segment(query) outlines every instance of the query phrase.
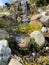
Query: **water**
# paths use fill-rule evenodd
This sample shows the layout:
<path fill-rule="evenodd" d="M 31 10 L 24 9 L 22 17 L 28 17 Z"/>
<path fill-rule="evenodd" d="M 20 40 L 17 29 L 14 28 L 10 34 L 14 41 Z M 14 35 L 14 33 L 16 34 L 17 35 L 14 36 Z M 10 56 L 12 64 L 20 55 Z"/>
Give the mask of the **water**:
<path fill-rule="evenodd" d="M 23 11 L 24 12 L 22 13 L 27 15 L 27 5 L 26 0 L 22 1 L 21 2 L 21 6 Z"/>
<path fill-rule="evenodd" d="M 27 2 L 28 1 L 24 0 L 22 1 L 21 2 L 21 6 L 23 14 L 22 20 L 25 24 L 28 20 L 28 16 L 26 15 L 28 15 L 27 11 L 28 13 L 27 8 Z"/>

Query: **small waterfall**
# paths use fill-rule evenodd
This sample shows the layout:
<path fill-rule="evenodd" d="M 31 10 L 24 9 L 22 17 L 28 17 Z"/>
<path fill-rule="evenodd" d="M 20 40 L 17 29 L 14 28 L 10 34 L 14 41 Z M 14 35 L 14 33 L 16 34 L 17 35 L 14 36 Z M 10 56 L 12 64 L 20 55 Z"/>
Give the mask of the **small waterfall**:
<path fill-rule="evenodd" d="M 24 12 L 22 13 L 27 15 L 27 5 L 26 0 L 22 0 L 24 1 L 21 1 L 21 6 L 23 11 Z"/>
<path fill-rule="evenodd" d="M 21 2 L 21 6 L 23 14 L 22 20 L 25 24 L 28 20 L 28 16 L 26 15 L 28 15 L 27 11 L 28 13 L 27 8 L 27 1 L 26 0 L 22 0 Z"/>

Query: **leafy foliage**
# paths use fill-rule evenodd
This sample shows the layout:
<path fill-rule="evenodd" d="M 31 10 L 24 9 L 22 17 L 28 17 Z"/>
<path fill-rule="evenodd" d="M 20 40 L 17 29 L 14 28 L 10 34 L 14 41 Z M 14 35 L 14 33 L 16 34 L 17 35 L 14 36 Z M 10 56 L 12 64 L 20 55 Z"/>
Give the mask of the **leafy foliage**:
<path fill-rule="evenodd" d="M 49 1 L 47 0 L 35 0 L 36 6 L 40 7 L 38 6 L 44 6 L 48 4 L 49 4 Z"/>
<path fill-rule="evenodd" d="M 38 51 L 39 49 L 39 48 L 34 39 L 31 39 L 30 42 L 30 50 L 33 51 Z"/>

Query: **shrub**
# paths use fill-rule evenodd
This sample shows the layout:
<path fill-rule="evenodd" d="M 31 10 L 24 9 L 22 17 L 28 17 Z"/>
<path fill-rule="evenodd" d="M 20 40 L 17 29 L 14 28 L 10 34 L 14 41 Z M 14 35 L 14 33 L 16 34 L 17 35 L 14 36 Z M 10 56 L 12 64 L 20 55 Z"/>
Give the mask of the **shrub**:
<path fill-rule="evenodd" d="M 31 39 L 30 42 L 30 49 L 32 52 L 37 51 L 39 51 L 39 48 L 34 39 Z"/>
<path fill-rule="evenodd" d="M 44 6 L 48 4 L 47 0 L 35 0 L 36 6 L 40 7 L 38 6 Z"/>
<path fill-rule="evenodd" d="M 23 55 L 27 55 L 29 51 L 29 48 L 20 48 L 18 49 L 20 54 Z"/>

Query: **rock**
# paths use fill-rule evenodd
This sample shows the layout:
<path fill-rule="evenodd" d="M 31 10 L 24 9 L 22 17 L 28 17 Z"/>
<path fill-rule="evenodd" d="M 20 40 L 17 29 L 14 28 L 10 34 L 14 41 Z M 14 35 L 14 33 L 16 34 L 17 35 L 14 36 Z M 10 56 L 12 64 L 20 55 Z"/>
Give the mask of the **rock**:
<path fill-rule="evenodd" d="M 32 4 L 36 1 L 34 0 L 28 0 L 26 1 L 30 4 Z"/>
<path fill-rule="evenodd" d="M 41 29 L 43 25 L 39 20 L 34 20 L 29 23 L 29 24 L 37 26 L 41 27 L 39 28 Z"/>
<path fill-rule="evenodd" d="M 8 47 L 8 41 L 6 40 L 0 40 L 0 45 L 5 45 L 3 46 Z"/>
<path fill-rule="evenodd" d="M 25 48 L 23 47 L 28 47 L 29 46 L 30 38 L 27 36 L 23 34 L 19 34 L 17 35 L 16 35 L 15 39 L 17 43 L 16 44 L 20 47 Z"/>
<path fill-rule="evenodd" d="M 49 5 L 47 5 L 46 8 L 46 10 L 49 10 Z"/>
<path fill-rule="evenodd" d="M 49 32 L 48 31 L 47 32 L 43 32 L 41 33 L 45 36 L 43 37 L 49 38 Z"/>
<path fill-rule="evenodd" d="M 46 12 L 44 12 L 40 15 L 42 15 L 43 18 L 46 14 Z"/>
<path fill-rule="evenodd" d="M 1 14 L 0 12 L 0 17 L 6 16 L 10 16 L 11 14 L 8 12 L 2 12 Z"/>
<path fill-rule="evenodd" d="M 47 30 L 49 34 L 49 26 L 47 29 Z"/>
<path fill-rule="evenodd" d="M 41 15 L 44 16 L 49 16 L 49 10 L 46 10 L 44 13 L 43 11 Z"/>
<path fill-rule="evenodd" d="M 40 31 L 35 31 L 30 34 L 30 38 L 33 39 L 31 38 L 35 39 L 36 44 L 39 45 L 40 48 L 43 44 L 44 46 L 45 40 L 45 39 L 43 35 Z"/>
<path fill-rule="evenodd" d="M 45 15 L 48 16 L 49 16 L 49 10 L 47 10 Z"/>
<path fill-rule="evenodd" d="M 14 58 L 18 61 L 20 62 L 22 60 L 19 56 L 15 55 L 14 54 Z"/>
<path fill-rule="evenodd" d="M 38 8 L 38 13 L 42 13 L 44 11 L 40 8 Z"/>
<path fill-rule="evenodd" d="M 32 55 L 35 59 L 36 56 L 36 52 L 33 52 Z"/>
<path fill-rule="evenodd" d="M 19 23 L 23 22 L 22 21 L 21 17 L 17 17 L 18 24 Z"/>
<path fill-rule="evenodd" d="M 10 60 L 11 53 L 11 49 L 10 48 L 5 46 L 1 44 L 0 45 L 0 65 L 7 65 L 9 58 Z"/>
<path fill-rule="evenodd" d="M 30 8 L 30 12 L 32 15 L 35 11 L 35 5 L 31 5 Z"/>
<path fill-rule="evenodd" d="M 0 28 L 0 39 L 4 39 L 6 34 L 7 36 L 8 34 L 5 30 L 1 30 Z"/>
<path fill-rule="evenodd" d="M 34 15 L 31 17 L 31 21 L 36 20 L 41 18 L 41 14 L 36 14 L 38 15 Z"/>
<path fill-rule="evenodd" d="M 46 51 L 49 50 L 49 47 L 46 47 Z"/>
<path fill-rule="evenodd" d="M 49 26 L 49 16 L 44 16 L 40 18 L 40 20 L 44 25 Z"/>
<path fill-rule="evenodd" d="M 19 58 L 18 57 L 16 58 L 12 58 L 9 63 L 8 65 L 22 65 L 20 62 Z M 18 59 L 17 60 L 17 58 L 18 58 Z"/>
<path fill-rule="evenodd" d="M 43 32 L 47 32 L 47 28 L 46 27 L 42 27 L 41 31 Z"/>

